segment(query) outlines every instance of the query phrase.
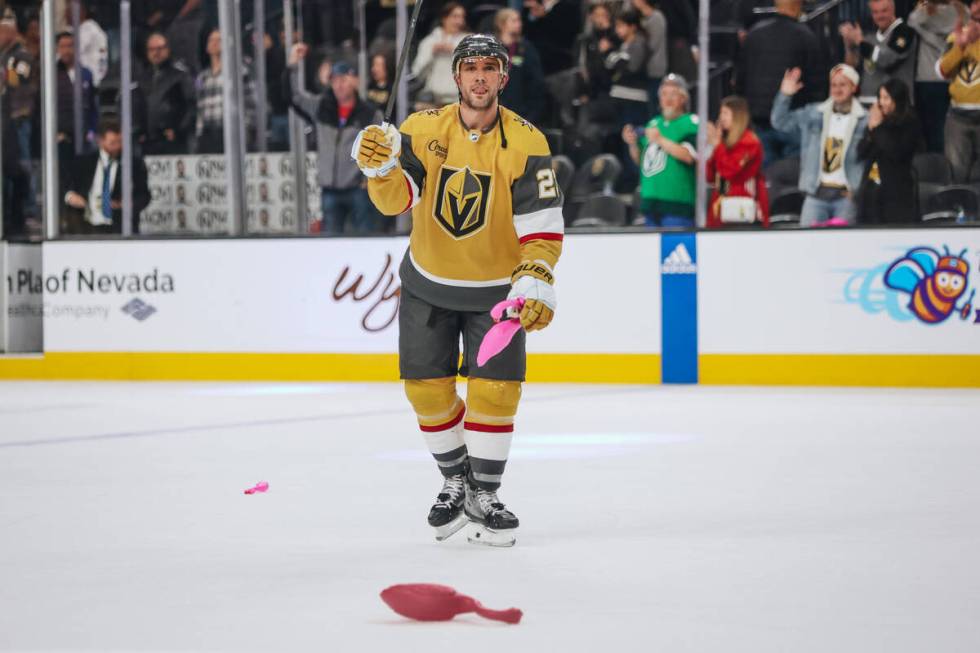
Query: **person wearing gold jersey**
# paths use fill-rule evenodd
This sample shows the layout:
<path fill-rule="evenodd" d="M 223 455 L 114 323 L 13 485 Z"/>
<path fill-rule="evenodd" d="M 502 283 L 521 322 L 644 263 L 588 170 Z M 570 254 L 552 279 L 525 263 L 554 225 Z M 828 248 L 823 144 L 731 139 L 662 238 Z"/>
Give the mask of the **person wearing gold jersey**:
<path fill-rule="evenodd" d="M 945 155 L 952 168 L 954 183 L 968 183 L 972 166 L 980 157 L 980 0 L 975 0 L 969 6 L 970 18 L 964 25 L 957 24 L 957 28 L 948 36 L 946 52 L 936 64 L 937 72 L 945 79 L 950 81 L 949 90 L 951 102 L 944 130 L 945 142 Z"/>
<path fill-rule="evenodd" d="M 478 34 L 465 37 L 454 51 L 453 70 L 460 102 L 410 115 L 398 129 L 389 124 L 362 129 L 351 153 L 368 180 L 368 192 L 377 209 L 389 216 L 412 210 L 413 223 L 410 244 L 400 268 L 402 288 L 399 322 L 400 373 L 426 442 L 444 477 L 444 485 L 430 511 L 429 522 L 441 541 L 471 521 L 476 524 L 469 541 L 501 546 L 513 545 L 519 520 L 497 497 L 510 447 L 525 368 L 525 338 L 522 330 L 502 352 L 479 368 L 474 360 L 482 339 L 493 323 L 487 311 L 504 298 L 525 298 L 519 317 L 525 332 L 541 329 L 549 325 L 555 312 L 554 269 L 561 252 L 563 236 L 562 192 L 557 183 L 546 138 L 533 125 L 498 103 L 498 96 L 508 81 L 509 57 L 506 48 L 493 36 Z M 469 377 L 465 403 L 456 393 L 456 374 Z"/>

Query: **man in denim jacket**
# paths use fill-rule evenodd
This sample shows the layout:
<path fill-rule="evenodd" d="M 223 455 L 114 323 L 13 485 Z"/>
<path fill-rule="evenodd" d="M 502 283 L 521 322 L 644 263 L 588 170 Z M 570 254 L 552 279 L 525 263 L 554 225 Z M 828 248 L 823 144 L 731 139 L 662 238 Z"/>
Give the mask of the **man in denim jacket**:
<path fill-rule="evenodd" d="M 859 75 L 854 68 L 846 64 L 839 64 L 830 71 L 830 97 L 822 103 L 812 103 L 795 110 L 790 109 L 791 98 L 803 87 L 800 68 L 795 68 L 786 72 L 772 109 L 771 122 L 774 128 L 785 132 L 800 131 L 802 143 L 799 187 L 806 195 L 801 214 L 801 226 L 812 226 L 836 218 L 853 225 L 856 215 L 854 196 L 860 186 L 864 166 L 858 159 L 857 147 L 865 132 L 867 124 L 867 113 L 855 96 L 859 86 Z"/>

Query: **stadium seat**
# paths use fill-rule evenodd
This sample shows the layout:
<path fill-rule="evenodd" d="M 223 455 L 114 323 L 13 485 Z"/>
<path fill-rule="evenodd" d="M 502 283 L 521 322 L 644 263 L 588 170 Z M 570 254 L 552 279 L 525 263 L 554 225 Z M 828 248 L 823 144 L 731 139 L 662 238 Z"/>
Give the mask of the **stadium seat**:
<path fill-rule="evenodd" d="M 922 221 L 930 224 L 953 223 L 962 221 L 975 222 L 980 214 L 980 197 L 974 187 L 963 185 L 953 185 L 944 187 L 928 199 L 925 212 L 922 216 Z"/>
<path fill-rule="evenodd" d="M 575 170 L 574 163 L 566 156 L 562 155 L 552 156 L 552 161 L 556 176 L 557 182 L 563 193 L 567 196 L 571 190 L 571 185 Z"/>
<path fill-rule="evenodd" d="M 799 183 L 800 165 L 799 157 L 789 157 L 774 162 L 765 168 L 764 173 L 769 186 L 773 188 L 779 188 L 796 189 Z"/>
<path fill-rule="evenodd" d="M 577 215 L 571 226 L 575 227 L 582 226 L 624 226 L 627 221 L 627 206 L 618 196 L 598 195 L 586 199 L 579 210 Z"/>
<path fill-rule="evenodd" d="M 598 194 L 613 195 L 613 186 L 622 170 L 622 165 L 616 157 L 610 154 L 599 154 L 587 160 L 578 168 L 573 176 L 571 190 L 568 197 L 573 201 L 583 201 L 590 196 Z"/>
<path fill-rule="evenodd" d="M 944 188 L 944 184 L 932 182 L 918 182 L 917 189 L 918 201 L 917 203 L 920 216 L 927 213 L 928 202 L 931 198 Z"/>
<path fill-rule="evenodd" d="M 800 215 L 805 195 L 803 192 L 795 189 L 787 189 L 776 195 L 770 197 L 770 225 L 773 227 L 787 227 L 798 226 L 800 219 Z"/>
<path fill-rule="evenodd" d="M 564 135 L 561 129 L 546 128 L 541 130 L 545 136 L 549 146 L 552 155 L 560 155 L 564 154 Z"/>
<path fill-rule="evenodd" d="M 913 168 L 920 183 L 931 183 L 943 185 L 947 185 L 951 183 L 952 179 L 951 167 L 943 154 L 933 152 L 917 153 L 913 159 Z"/>

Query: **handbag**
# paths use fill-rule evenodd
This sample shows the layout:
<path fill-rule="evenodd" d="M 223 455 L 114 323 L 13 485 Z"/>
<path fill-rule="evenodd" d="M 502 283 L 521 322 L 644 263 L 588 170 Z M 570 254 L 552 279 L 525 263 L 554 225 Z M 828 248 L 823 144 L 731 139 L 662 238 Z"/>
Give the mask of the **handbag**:
<path fill-rule="evenodd" d="M 750 197 L 720 197 L 720 219 L 723 224 L 749 224 L 755 222 L 757 217 L 757 207 L 755 199 Z"/>

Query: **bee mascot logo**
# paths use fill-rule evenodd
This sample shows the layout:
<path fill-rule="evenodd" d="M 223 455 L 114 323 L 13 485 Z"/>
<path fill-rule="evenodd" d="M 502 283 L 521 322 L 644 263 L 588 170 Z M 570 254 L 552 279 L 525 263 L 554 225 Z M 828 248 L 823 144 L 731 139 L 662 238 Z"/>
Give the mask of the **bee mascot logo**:
<path fill-rule="evenodd" d="M 972 290 L 964 303 L 957 307 L 957 301 L 967 292 L 969 265 L 965 258 L 967 250 L 963 250 L 959 255 L 952 255 L 946 246 L 943 255 L 933 248 L 918 247 L 910 250 L 887 269 L 884 276 L 885 286 L 909 294 L 908 308 L 915 317 L 928 324 L 940 324 L 956 312 L 963 321 L 970 315 L 976 288 Z"/>
<path fill-rule="evenodd" d="M 434 209 L 434 216 L 444 229 L 457 239 L 466 237 L 478 231 L 486 224 L 491 186 L 491 175 L 473 171 L 468 167 L 460 169 L 444 166 L 440 170 L 439 182 Z"/>

